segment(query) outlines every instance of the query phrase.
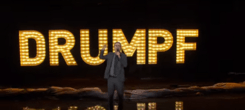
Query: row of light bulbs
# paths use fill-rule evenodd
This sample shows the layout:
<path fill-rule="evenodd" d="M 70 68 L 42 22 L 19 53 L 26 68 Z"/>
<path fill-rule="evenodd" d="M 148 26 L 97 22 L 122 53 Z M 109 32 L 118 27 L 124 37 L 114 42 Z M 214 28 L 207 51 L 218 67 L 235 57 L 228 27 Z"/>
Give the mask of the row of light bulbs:
<path fill-rule="evenodd" d="M 80 30 L 81 36 L 80 40 L 81 42 L 81 56 L 82 58 L 85 62 L 86 63 L 90 65 L 97 65 L 102 64 L 105 60 L 99 58 L 100 52 L 99 50 L 99 52 L 97 56 L 98 57 L 93 57 L 90 55 L 89 40 L 89 30 L 85 29 L 84 30 Z M 107 45 L 108 44 L 107 35 L 107 30 L 101 29 L 99 31 L 99 43 L 98 47 L 100 51 L 101 50 L 103 45 Z M 104 55 L 108 54 L 108 49 L 106 48 L 104 52 Z M 87 34 L 84 34 L 85 33 Z"/>
<path fill-rule="evenodd" d="M 157 110 L 156 105 L 156 103 L 155 102 L 151 102 L 149 103 L 148 104 L 148 110 Z M 144 103 L 137 103 L 137 110 L 146 110 L 146 104 Z"/>
<path fill-rule="evenodd" d="M 185 30 L 185 31 L 177 29 L 177 47 L 176 62 L 179 63 L 183 63 L 185 62 L 184 59 L 185 50 L 196 50 L 196 43 L 185 43 L 185 36 L 192 37 L 198 37 L 198 30 L 196 29 L 189 30 Z"/>
<path fill-rule="evenodd" d="M 85 110 L 106 110 L 103 106 L 95 105 L 97 106 L 89 107 Z M 152 102 L 148 103 L 148 110 L 156 110 L 156 103 L 155 102 Z M 146 107 L 145 103 L 137 103 L 137 110 L 145 110 L 145 105 Z M 23 110 L 46 110 L 44 109 L 38 109 L 26 107 L 24 107 Z M 71 106 L 67 109 L 70 110 L 76 110 L 79 108 L 76 106 Z M 118 110 L 118 105 L 114 105 L 114 110 Z M 52 110 L 59 110 L 62 108 L 58 107 L 54 109 Z"/>
<path fill-rule="evenodd" d="M 20 60 L 21 66 L 36 66 L 42 63 L 45 58 L 46 51 L 45 48 L 45 41 L 43 36 L 40 32 L 36 31 L 19 31 L 19 40 L 20 56 Z M 64 56 L 65 62 L 69 65 L 77 65 L 76 61 L 70 51 L 74 47 L 75 43 L 75 39 L 72 33 L 66 30 L 51 30 L 49 33 L 50 65 L 55 66 L 59 65 L 58 57 L 58 53 L 62 53 L 63 58 Z M 115 52 L 114 47 L 115 42 L 120 41 L 122 46 L 122 49 L 127 57 L 132 57 L 137 48 L 137 64 L 145 64 L 146 50 L 146 41 L 145 37 L 146 29 L 137 29 L 135 34 L 129 44 L 128 41 L 123 33 L 122 29 L 113 29 L 113 52 Z M 171 33 L 167 30 L 163 29 L 149 29 L 149 39 L 148 43 L 149 47 L 148 54 L 149 57 L 148 64 L 157 64 L 157 52 L 164 52 L 168 50 L 172 47 L 173 41 L 173 37 Z M 192 37 L 198 37 L 198 29 L 189 30 L 185 30 L 181 29 L 182 30 L 177 30 L 177 46 L 176 63 L 184 63 L 185 50 L 196 50 L 196 43 L 185 43 L 185 36 Z M 81 54 L 82 59 L 89 65 L 97 65 L 101 64 L 105 61 L 99 58 L 100 51 L 99 52 L 98 56 L 92 57 L 90 54 L 89 30 L 87 29 L 80 30 Z M 37 43 L 37 54 L 35 58 L 29 58 L 29 54 L 28 39 L 35 39 Z M 108 45 L 107 30 L 105 29 L 99 29 L 99 49 L 101 51 L 103 45 Z M 58 38 L 63 38 L 67 40 L 66 44 L 62 45 L 58 45 Z M 157 37 L 163 37 L 165 40 L 165 42 L 161 44 L 157 44 Z M 108 55 L 108 48 L 105 48 L 104 55 Z"/>
<path fill-rule="evenodd" d="M 58 56 L 57 58 L 59 52 L 63 54 L 62 55 L 64 58 L 66 63 L 70 65 L 77 65 L 77 64 L 74 58 L 73 59 L 73 55 L 70 52 L 70 50 L 74 47 L 75 43 L 75 39 L 72 33 L 68 31 L 64 30 L 60 31 L 62 30 L 54 30 L 49 32 L 49 46 L 53 48 L 50 49 L 50 65 L 54 66 L 58 66 L 59 65 L 58 58 Z M 65 45 L 58 46 L 58 38 L 63 38 L 67 40 L 65 41 L 67 41 Z"/>
<path fill-rule="evenodd" d="M 115 29 L 115 31 L 113 31 L 113 36 L 116 36 L 114 37 L 113 38 L 113 52 L 115 52 L 114 45 L 117 41 L 120 41 L 121 43 L 121 45 L 123 49 L 126 56 L 132 57 L 134 53 L 136 50 L 137 48 L 137 64 L 145 64 L 145 41 L 146 43 L 145 38 L 145 29 L 138 29 L 132 39 L 130 43 L 129 44 L 124 34 L 119 34 L 124 32 L 120 29 Z"/>
<path fill-rule="evenodd" d="M 173 37 L 171 33 L 167 30 L 163 29 L 153 30 L 155 29 L 150 29 L 149 32 L 150 33 L 149 36 L 149 43 L 148 41 L 149 47 L 148 57 L 149 56 L 148 64 L 157 64 L 157 52 L 164 52 L 168 50 L 172 47 L 173 41 Z M 157 37 L 163 37 L 165 40 L 166 41 L 162 44 L 157 44 Z"/>
<path fill-rule="evenodd" d="M 23 31 L 20 31 L 19 39 L 20 39 L 19 47 L 20 49 L 20 53 L 21 65 L 26 65 L 30 66 L 34 65 L 38 65 L 42 63 L 44 61 L 46 52 L 45 44 L 45 40 L 42 38 L 44 38 L 41 33 L 35 32 L 31 33 Z M 37 56 L 36 54 L 35 58 L 29 58 L 29 54 L 28 39 L 31 39 L 29 38 L 35 39 L 37 42 Z"/>

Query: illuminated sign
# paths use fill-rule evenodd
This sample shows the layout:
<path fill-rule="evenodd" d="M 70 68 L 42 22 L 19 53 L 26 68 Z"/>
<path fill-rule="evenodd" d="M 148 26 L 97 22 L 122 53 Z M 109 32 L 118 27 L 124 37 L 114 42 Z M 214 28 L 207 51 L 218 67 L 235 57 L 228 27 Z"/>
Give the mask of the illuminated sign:
<path fill-rule="evenodd" d="M 103 106 L 97 105 L 95 106 L 89 107 L 85 110 L 106 110 Z M 154 102 L 149 102 L 148 105 L 148 110 L 157 110 L 157 106 L 156 104 L 158 103 Z M 183 101 L 176 101 L 175 104 L 176 102 L 175 110 L 183 110 Z M 146 103 L 137 103 L 136 106 L 137 106 L 137 110 L 146 110 Z M 79 108 L 76 106 L 71 106 L 67 109 L 70 110 L 76 110 Z M 23 110 L 38 110 L 34 108 L 24 107 L 23 107 Z M 118 110 L 118 105 L 114 105 L 114 109 L 117 110 Z M 54 110 L 59 110 L 62 108 L 58 107 L 56 108 L 52 109 Z M 44 109 L 39 109 L 42 110 L 46 110 Z"/>
<path fill-rule="evenodd" d="M 19 38 L 20 60 L 20 66 L 38 66 L 44 61 L 46 53 L 46 44 L 44 36 L 39 32 L 35 30 L 19 30 Z M 59 66 L 58 53 L 61 53 L 65 61 L 68 66 L 73 66 L 78 65 L 70 51 L 74 46 L 75 44 L 75 37 L 70 31 L 66 30 L 49 30 L 49 52 L 50 66 Z M 113 53 L 114 51 L 114 42 L 121 42 L 122 46 L 122 50 L 128 57 L 132 57 L 137 49 L 137 64 L 139 65 L 146 64 L 146 29 L 137 29 L 130 43 L 126 38 L 121 29 L 113 29 Z M 173 37 L 171 33 L 167 30 L 163 29 L 148 29 L 148 64 L 157 64 L 157 52 L 164 52 L 168 50 L 172 47 L 173 43 Z M 198 29 L 177 29 L 176 58 L 176 63 L 180 64 L 185 62 L 185 50 L 196 50 L 196 43 L 185 43 L 185 37 L 198 37 Z M 90 29 L 80 29 L 80 47 L 81 57 L 85 63 L 89 64 L 94 66 L 102 64 L 105 60 L 99 58 L 100 51 L 98 52 L 98 56 L 94 57 L 90 55 L 89 30 Z M 103 45 L 108 45 L 108 33 L 107 29 L 99 29 L 98 41 L 99 45 L 98 46 L 99 50 L 101 50 Z M 36 51 L 37 55 L 33 58 L 29 58 L 29 52 L 28 39 L 35 39 L 37 47 Z M 64 38 L 66 41 L 66 43 L 62 45 L 58 45 L 58 38 Z M 157 37 L 161 37 L 165 39 L 164 43 L 158 44 L 157 41 Z M 108 48 L 105 48 L 104 55 L 108 54 Z"/>

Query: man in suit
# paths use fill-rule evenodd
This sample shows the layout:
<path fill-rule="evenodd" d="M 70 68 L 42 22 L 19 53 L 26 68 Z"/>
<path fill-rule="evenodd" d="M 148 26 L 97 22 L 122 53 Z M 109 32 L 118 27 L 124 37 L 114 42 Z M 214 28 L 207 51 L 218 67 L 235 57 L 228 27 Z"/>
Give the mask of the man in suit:
<path fill-rule="evenodd" d="M 114 105 L 113 100 L 114 90 L 117 90 L 118 96 L 119 101 L 118 110 L 122 110 L 123 108 L 123 102 L 124 98 L 123 97 L 124 89 L 124 85 L 125 77 L 124 68 L 127 67 L 127 58 L 125 54 L 120 52 L 121 48 L 121 44 L 120 42 L 116 42 L 114 45 L 115 53 L 114 52 L 110 52 L 106 55 L 104 57 L 104 51 L 106 47 L 106 45 L 103 46 L 103 48 L 100 53 L 100 59 L 105 59 L 107 62 L 107 64 L 104 75 L 104 79 L 107 79 L 108 93 L 108 106 L 109 110 L 114 110 Z"/>

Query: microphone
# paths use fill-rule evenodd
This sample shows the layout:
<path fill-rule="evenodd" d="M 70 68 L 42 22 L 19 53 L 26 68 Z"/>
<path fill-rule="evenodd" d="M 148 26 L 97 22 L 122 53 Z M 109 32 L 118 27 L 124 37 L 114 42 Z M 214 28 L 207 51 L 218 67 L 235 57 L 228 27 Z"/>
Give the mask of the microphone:
<path fill-rule="evenodd" d="M 115 50 L 118 50 L 116 51 L 120 53 L 120 51 L 118 48 Z M 117 55 L 117 57 L 118 57 L 118 56 Z"/>

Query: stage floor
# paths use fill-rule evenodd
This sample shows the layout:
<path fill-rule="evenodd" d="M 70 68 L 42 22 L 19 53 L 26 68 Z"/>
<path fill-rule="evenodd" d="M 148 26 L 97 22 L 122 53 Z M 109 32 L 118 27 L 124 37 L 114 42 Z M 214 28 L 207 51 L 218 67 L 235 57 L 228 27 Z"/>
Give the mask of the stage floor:
<path fill-rule="evenodd" d="M 151 102 L 155 102 L 157 110 L 175 110 L 175 101 L 183 101 L 183 110 L 244 110 L 245 100 L 245 93 L 233 94 L 235 93 L 221 93 L 219 94 L 215 94 L 196 96 L 169 97 L 163 98 L 155 98 L 135 100 L 124 100 L 124 110 L 137 110 L 137 103 L 144 103 L 147 105 Z M 68 106 L 76 106 L 79 108 L 76 110 L 84 110 L 89 107 L 99 105 L 106 108 L 107 106 L 107 100 L 85 99 L 76 100 L 58 99 L 51 100 L 41 99 L 34 99 L 27 100 L 15 99 L 10 100 L 8 99 L 0 99 L 0 110 L 23 110 L 23 107 L 27 107 L 39 109 L 43 108 L 46 110 L 51 110 L 59 106 L 62 110 L 68 110 Z M 47 88 L 52 86 L 65 87 L 71 87 L 76 89 L 88 87 L 99 87 L 103 92 L 107 92 L 107 81 L 102 78 L 64 78 L 62 79 L 52 79 L 38 80 L 32 83 L 27 81 L 25 84 L 19 85 L 15 88 Z M 190 82 L 180 81 L 168 79 L 137 79 L 127 78 L 125 82 L 125 90 L 146 89 L 159 89 L 163 88 L 172 89 L 180 87 L 201 86 L 212 86 L 218 82 Z M 9 87 L 7 86 L 2 88 Z"/>
<path fill-rule="evenodd" d="M 204 96 L 192 97 L 182 97 L 154 99 L 131 100 L 124 101 L 124 109 L 127 110 L 137 110 L 137 103 L 145 103 L 146 105 L 151 102 L 155 102 L 156 104 L 156 110 L 175 110 L 175 102 L 178 101 L 182 101 L 183 103 L 183 110 L 244 110 L 245 101 L 245 94 L 221 94 L 217 95 Z M 85 100 L 28 100 L 24 101 L 16 100 L 1 100 L 0 103 L 0 109 L 3 110 L 23 110 L 23 107 L 26 107 L 39 109 L 43 108 L 46 110 L 51 110 L 58 107 L 58 106 L 63 110 L 68 110 L 69 105 L 70 106 L 76 106 L 79 108 L 76 110 L 85 110 L 86 108 L 94 106 L 99 105 L 106 108 L 107 106 L 107 101 L 92 100 L 88 99 L 83 99 Z"/>
<path fill-rule="evenodd" d="M 35 82 L 27 81 L 24 84 L 15 86 L 13 87 L 18 88 L 47 88 L 52 86 L 65 87 L 71 87 L 76 89 L 80 88 L 91 87 L 99 87 L 103 92 L 107 92 L 107 80 L 106 80 L 102 78 L 70 78 L 50 79 L 46 78 L 48 79 L 39 80 L 35 80 Z M 125 90 L 144 89 L 158 89 L 165 88 L 172 89 L 178 87 L 200 86 L 209 86 L 214 84 L 218 82 L 205 81 L 193 82 L 189 82 L 177 80 L 160 78 L 151 78 L 153 79 L 145 78 L 140 79 L 138 78 L 126 78 L 125 83 Z M 8 87 L 10 86 L 5 86 Z"/>

